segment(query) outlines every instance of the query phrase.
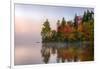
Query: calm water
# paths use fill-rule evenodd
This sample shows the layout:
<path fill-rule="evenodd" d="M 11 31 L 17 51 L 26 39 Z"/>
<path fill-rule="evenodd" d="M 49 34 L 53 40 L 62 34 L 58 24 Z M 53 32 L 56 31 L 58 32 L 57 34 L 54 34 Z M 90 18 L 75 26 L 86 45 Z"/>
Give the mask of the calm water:
<path fill-rule="evenodd" d="M 19 45 L 15 46 L 15 65 L 24 65 L 35 64 L 39 64 L 52 63 L 56 63 L 67 62 L 71 62 L 86 61 L 92 61 L 94 57 L 94 54 L 93 43 L 89 42 L 72 42 L 70 43 L 34 43 L 31 45 Z"/>

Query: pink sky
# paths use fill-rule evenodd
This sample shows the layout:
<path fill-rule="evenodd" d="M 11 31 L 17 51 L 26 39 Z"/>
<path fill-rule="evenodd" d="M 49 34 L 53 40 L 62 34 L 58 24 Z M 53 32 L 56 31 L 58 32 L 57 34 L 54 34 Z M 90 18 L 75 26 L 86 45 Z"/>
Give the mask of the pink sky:
<path fill-rule="evenodd" d="M 15 43 L 20 44 L 25 44 L 27 42 L 29 44 L 32 44 L 32 42 L 36 42 L 40 41 L 41 43 L 41 31 L 42 25 L 46 19 L 38 20 L 31 17 L 30 19 L 30 17 L 22 16 L 15 16 L 15 36 L 16 40 L 15 38 Z M 53 19 L 51 22 L 50 20 L 50 24 L 52 28 L 52 29 L 56 29 L 56 23 L 54 23 Z M 26 41 L 30 41 L 28 42 Z"/>
<path fill-rule="evenodd" d="M 23 17 L 15 17 L 15 32 L 18 34 L 30 34 L 35 33 L 33 34 L 40 33 L 41 29 L 41 23 L 37 23 L 39 22 L 37 21 Z"/>
<path fill-rule="evenodd" d="M 32 44 L 34 42 L 40 41 L 41 40 L 41 36 L 40 31 L 41 33 L 41 28 L 42 24 L 41 26 L 42 23 L 39 23 L 39 21 L 32 19 L 24 17 L 21 17 L 15 16 L 15 44 L 23 44 L 27 43 L 28 44 Z"/>

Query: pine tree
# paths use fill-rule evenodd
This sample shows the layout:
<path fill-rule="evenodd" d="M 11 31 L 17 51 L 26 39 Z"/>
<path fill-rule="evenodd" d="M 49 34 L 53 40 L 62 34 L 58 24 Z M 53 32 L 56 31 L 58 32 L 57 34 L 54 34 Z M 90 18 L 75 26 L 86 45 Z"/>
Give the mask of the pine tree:
<path fill-rule="evenodd" d="M 86 11 L 84 11 L 83 18 L 82 22 L 86 22 L 86 15 L 87 17 Z"/>
<path fill-rule="evenodd" d="M 89 10 L 87 10 L 86 21 L 89 21 L 90 19 L 90 14 Z"/>
<path fill-rule="evenodd" d="M 60 25 L 60 20 L 58 20 L 57 23 L 57 27 L 61 26 Z"/>
<path fill-rule="evenodd" d="M 64 26 L 66 25 L 66 22 L 64 16 L 62 19 L 61 25 Z"/>
<path fill-rule="evenodd" d="M 50 25 L 48 20 L 47 18 L 43 25 L 41 33 L 42 37 L 42 40 L 45 41 L 49 39 L 49 37 L 51 30 Z"/>
<path fill-rule="evenodd" d="M 77 14 L 75 14 L 74 22 L 74 26 L 77 30 L 77 22 L 78 18 L 77 20 Z"/>

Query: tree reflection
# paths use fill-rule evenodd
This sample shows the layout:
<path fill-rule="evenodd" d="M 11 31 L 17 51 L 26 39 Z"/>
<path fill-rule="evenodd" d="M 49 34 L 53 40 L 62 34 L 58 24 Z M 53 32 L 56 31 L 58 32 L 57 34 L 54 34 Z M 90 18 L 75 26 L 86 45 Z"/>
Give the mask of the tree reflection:
<path fill-rule="evenodd" d="M 57 63 L 64 62 L 71 62 L 86 61 L 92 61 L 94 56 L 93 49 L 94 49 L 93 46 L 93 42 L 70 42 L 68 43 L 42 43 L 42 45 L 41 54 L 43 58 L 43 62 L 48 63 L 49 63 L 49 62 L 51 55 L 52 54 L 56 54 L 57 55 L 55 60 L 56 60 Z"/>
<path fill-rule="evenodd" d="M 50 56 L 50 48 L 45 44 L 47 43 L 43 43 L 42 46 L 41 55 L 42 53 L 43 61 L 46 63 L 48 63 Z"/>

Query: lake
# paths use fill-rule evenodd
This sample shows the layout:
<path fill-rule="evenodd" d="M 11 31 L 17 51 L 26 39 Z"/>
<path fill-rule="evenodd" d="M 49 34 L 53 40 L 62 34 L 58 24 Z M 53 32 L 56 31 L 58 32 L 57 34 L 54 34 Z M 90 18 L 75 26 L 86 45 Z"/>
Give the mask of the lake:
<path fill-rule="evenodd" d="M 30 45 L 29 44 L 27 45 L 15 45 L 15 50 L 14 61 L 15 65 L 27 65 L 40 64 L 55 63 L 69 62 L 73 62 L 88 61 L 93 61 L 94 59 L 94 47 L 93 42 L 89 41 L 86 41 L 82 42 L 71 42 L 63 43 L 59 42 L 55 43 L 57 42 L 42 43 L 37 42 Z"/>

